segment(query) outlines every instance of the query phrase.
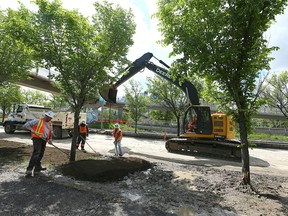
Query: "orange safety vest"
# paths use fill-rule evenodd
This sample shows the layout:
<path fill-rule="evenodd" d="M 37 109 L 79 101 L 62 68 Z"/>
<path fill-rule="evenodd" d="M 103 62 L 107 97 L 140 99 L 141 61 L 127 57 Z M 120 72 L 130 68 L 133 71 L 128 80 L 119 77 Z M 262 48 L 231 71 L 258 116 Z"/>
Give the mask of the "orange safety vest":
<path fill-rule="evenodd" d="M 118 132 L 117 129 L 114 129 L 113 134 L 114 138 L 116 138 L 116 141 L 121 141 L 123 136 L 121 129 L 118 129 Z"/>
<path fill-rule="evenodd" d="M 84 126 L 79 126 L 79 130 L 81 134 L 87 133 L 87 126 L 86 125 Z"/>
<path fill-rule="evenodd" d="M 34 131 L 34 133 L 32 133 L 32 137 L 35 138 L 39 138 L 43 139 L 43 137 L 42 137 L 44 132 L 45 126 L 44 122 L 45 122 L 43 118 L 42 119 L 38 119 L 38 124 L 31 127 Z M 46 141 L 50 140 L 51 134 L 52 122 L 50 121 L 49 120 L 48 136 L 46 139 Z"/>

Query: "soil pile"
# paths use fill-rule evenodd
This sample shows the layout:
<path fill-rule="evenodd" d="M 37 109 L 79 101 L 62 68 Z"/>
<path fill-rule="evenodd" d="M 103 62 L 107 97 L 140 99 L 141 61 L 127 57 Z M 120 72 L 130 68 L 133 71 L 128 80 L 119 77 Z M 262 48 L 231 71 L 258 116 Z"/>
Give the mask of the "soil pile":
<path fill-rule="evenodd" d="M 153 167 L 149 162 L 139 158 L 130 157 L 124 158 L 105 158 L 96 160 L 94 159 L 82 160 L 69 163 L 62 166 L 59 168 L 64 175 L 73 177 L 78 180 L 90 181 L 95 182 L 109 182 L 121 180 L 126 176 L 133 173 L 146 170 Z"/>

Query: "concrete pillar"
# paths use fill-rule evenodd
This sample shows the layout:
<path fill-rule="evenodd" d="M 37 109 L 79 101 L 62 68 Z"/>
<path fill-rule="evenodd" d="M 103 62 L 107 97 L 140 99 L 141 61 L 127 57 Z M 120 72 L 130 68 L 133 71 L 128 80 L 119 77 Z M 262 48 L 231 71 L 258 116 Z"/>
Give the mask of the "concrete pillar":
<path fill-rule="evenodd" d="M 104 108 L 104 103 L 102 103 L 101 110 L 101 132 L 103 129 L 103 120 L 104 114 L 103 116 Z"/>

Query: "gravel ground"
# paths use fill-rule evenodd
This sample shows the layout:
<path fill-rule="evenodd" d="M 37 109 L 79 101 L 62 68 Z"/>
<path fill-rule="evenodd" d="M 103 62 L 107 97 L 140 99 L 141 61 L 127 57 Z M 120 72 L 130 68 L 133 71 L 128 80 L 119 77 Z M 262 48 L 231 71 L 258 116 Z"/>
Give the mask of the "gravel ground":
<path fill-rule="evenodd" d="M 79 180 L 77 176 L 64 175 L 59 166 L 68 162 L 59 150 L 52 148 L 48 148 L 42 162 L 50 165 L 47 170 L 39 175 L 32 178 L 25 178 L 24 174 L 32 147 L 18 143 L 0 140 L 0 215 L 124 215 L 152 215 L 180 215 L 184 216 L 199 215 L 273 215 L 286 216 L 288 211 L 288 179 L 284 176 L 257 174 L 251 175 L 252 187 L 239 184 L 241 175 L 239 172 L 213 167 L 190 165 L 154 159 L 138 158 L 138 159 L 126 157 L 119 160 L 126 161 L 125 167 L 133 167 L 138 164 L 139 169 L 135 169 L 130 174 L 126 174 L 119 180 L 111 179 L 103 182 Z M 86 159 L 98 161 L 106 160 L 107 164 L 98 166 L 93 164 L 90 170 L 96 170 L 87 176 L 99 169 L 108 170 L 110 174 L 116 171 L 117 162 L 118 158 L 105 158 L 100 155 L 86 154 L 79 152 L 75 165 L 81 170 L 81 164 L 85 164 L 85 170 L 88 165 L 80 161 Z M 143 169 L 143 163 L 152 165 Z"/>

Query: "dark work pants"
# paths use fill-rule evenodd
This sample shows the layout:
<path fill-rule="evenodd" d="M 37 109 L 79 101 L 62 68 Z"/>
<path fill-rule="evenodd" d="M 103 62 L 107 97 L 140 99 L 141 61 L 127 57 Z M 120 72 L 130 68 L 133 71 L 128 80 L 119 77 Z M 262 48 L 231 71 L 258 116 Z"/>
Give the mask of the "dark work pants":
<path fill-rule="evenodd" d="M 35 167 L 41 167 L 41 161 L 43 157 L 45 151 L 46 145 L 46 141 L 40 138 L 32 138 L 33 144 L 33 152 L 28 165 L 27 170 L 31 170 Z"/>
<path fill-rule="evenodd" d="M 77 144 L 76 143 L 76 148 L 78 148 L 81 142 L 81 147 L 83 150 L 85 143 L 86 139 L 86 135 L 88 134 L 85 133 L 80 133 L 78 137 Z"/>

